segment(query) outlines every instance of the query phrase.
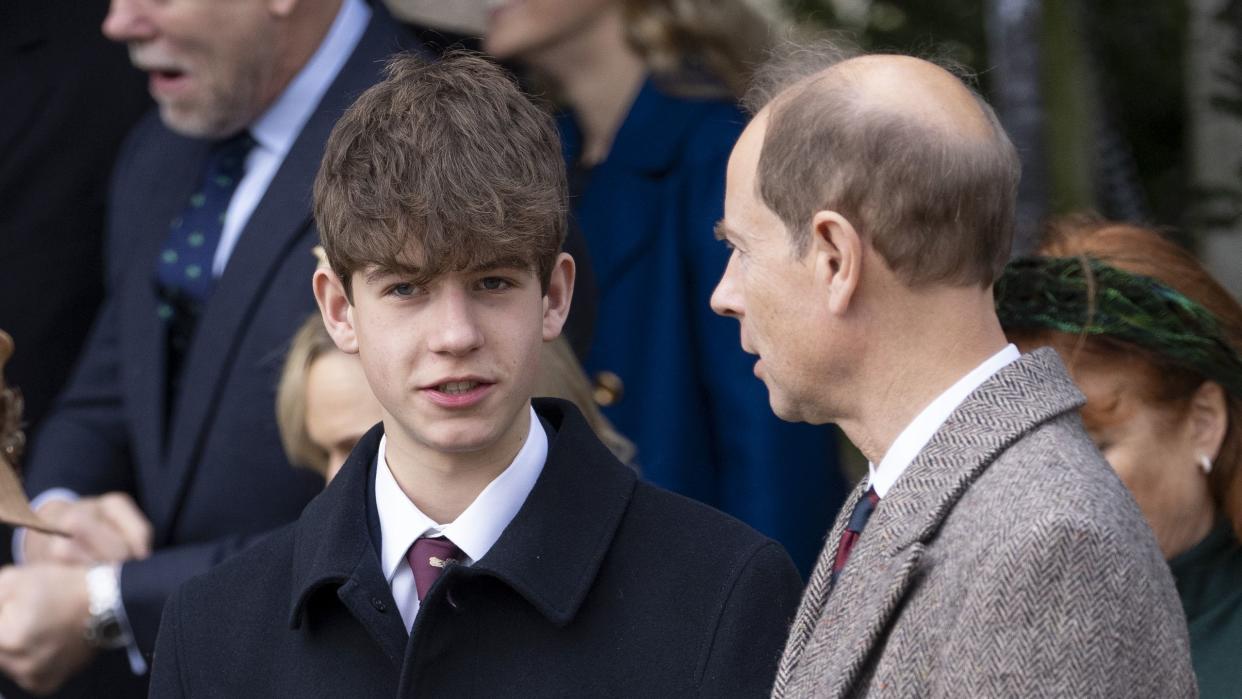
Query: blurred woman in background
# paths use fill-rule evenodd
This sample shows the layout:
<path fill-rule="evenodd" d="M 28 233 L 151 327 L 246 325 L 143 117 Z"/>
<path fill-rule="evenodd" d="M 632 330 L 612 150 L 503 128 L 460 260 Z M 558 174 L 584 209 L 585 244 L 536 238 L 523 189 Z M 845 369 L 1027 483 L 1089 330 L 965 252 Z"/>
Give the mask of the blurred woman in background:
<path fill-rule="evenodd" d="M 1242 445 L 1242 308 L 1188 252 L 1148 228 L 1078 218 L 1051 228 L 1034 257 L 1012 262 L 997 285 L 997 306 L 1005 331 L 1024 351 L 1047 344 L 1059 351 L 1088 400 L 1081 414 L 1090 434 L 1134 496 L 1152 528 L 1175 578 L 1189 624 L 1192 656 L 1203 697 L 1236 696 L 1242 679 L 1239 652 L 1242 647 L 1242 484 L 1239 475 Z"/>
<path fill-rule="evenodd" d="M 598 290 L 598 320 L 593 343 L 583 362 L 596 384 L 596 396 L 619 429 L 635 441 L 643 473 L 655 483 L 719 507 L 785 544 L 804 572 L 809 569 L 844 493 L 829 429 L 782 423 L 771 414 L 763 386 L 752 374 L 753 360 L 738 347 L 736 322 L 713 315 L 707 301 L 729 258 L 727 249 L 714 239 L 713 226 L 721 218 L 726 162 L 747 119 L 735 100 L 747 83 L 749 70 L 771 42 L 774 17 L 751 0 L 513 0 L 492 3 L 483 47 L 496 57 L 521 64 L 536 84 L 547 87 L 565 108 L 559 120 L 570 179 L 572 213 L 585 235 Z"/>

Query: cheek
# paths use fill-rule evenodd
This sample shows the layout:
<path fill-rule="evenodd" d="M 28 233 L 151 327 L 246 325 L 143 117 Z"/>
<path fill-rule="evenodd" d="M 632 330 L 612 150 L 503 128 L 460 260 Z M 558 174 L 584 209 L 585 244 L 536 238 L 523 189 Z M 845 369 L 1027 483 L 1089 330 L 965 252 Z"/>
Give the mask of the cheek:
<path fill-rule="evenodd" d="M 1111 446 L 1102 451 L 1105 458 L 1127 487 L 1133 491 L 1137 486 L 1141 486 L 1143 480 L 1141 464 L 1136 464 L 1136 457 L 1141 458 L 1141 454 L 1136 454 L 1135 449 L 1129 446 Z"/>

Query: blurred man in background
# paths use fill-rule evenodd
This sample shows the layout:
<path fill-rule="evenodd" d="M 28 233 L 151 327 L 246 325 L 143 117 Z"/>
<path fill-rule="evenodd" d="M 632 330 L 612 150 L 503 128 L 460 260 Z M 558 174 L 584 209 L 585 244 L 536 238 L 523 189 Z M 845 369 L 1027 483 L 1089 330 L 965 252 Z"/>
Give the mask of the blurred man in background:
<path fill-rule="evenodd" d="M 108 205 L 107 294 L 80 364 L 31 449 L 27 487 L 41 516 L 75 534 L 69 540 L 18 531 L 14 554 L 23 565 L 0 572 L 0 669 L 31 691 L 53 691 L 95 658 L 114 665 L 126 655 L 134 676 L 144 674 L 165 598 L 178 584 L 246 545 L 253 537 L 294 518 L 322 483 L 309 472 L 291 480 L 271 409 L 284 346 L 314 304 L 308 283 L 316 262 L 310 251 L 319 237 L 309 214 L 310 188 L 329 130 L 352 98 L 378 79 L 384 56 L 417 43 L 380 8 L 358 0 L 166 0 L 115 0 L 102 28 L 110 39 L 127 44 L 132 62 L 146 74 L 159 110 L 137 125 L 119 159 Z M 85 676 L 72 688 L 89 696 L 145 695 L 145 681 L 113 667 Z"/>

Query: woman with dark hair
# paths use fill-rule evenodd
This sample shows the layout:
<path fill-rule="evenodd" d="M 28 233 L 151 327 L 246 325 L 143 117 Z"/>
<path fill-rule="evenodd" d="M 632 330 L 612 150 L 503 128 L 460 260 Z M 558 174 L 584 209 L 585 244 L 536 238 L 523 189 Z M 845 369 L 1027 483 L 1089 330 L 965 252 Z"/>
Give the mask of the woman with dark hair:
<path fill-rule="evenodd" d="M 1148 228 L 1077 218 L 1053 227 L 1033 257 L 1011 262 L 996 288 L 998 310 L 1009 337 L 1025 350 L 1047 344 L 1059 351 L 1088 400 L 1081 413 L 1089 433 L 1134 495 L 1172 569 L 1189 624 L 1192 656 L 1203 697 L 1236 696 L 1242 677 L 1237 658 L 1242 645 L 1242 495 L 1242 308 L 1188 252 Z"/>
<path fill-rule="evenodd" d="M 521 0 L 493 3 L 483 47 L 495 56 L 524 65 L 534 82 L 547 87 L 567 107 L 559 122 L 570 179 L 573 215 L 584 232 L 598 289 L 598 321 L 593 345 L 583 361 L 609 418 L 637 444 L 637 461 L 652 482 L 724 509 L 783 543 L 806 574 L 844 494 L 829 428 L 782 423 L 771 413 L 762 384 L 752 375 L 754 360 L 738 348 L 736 324 L 711 312 L 707 301 L 727 262 L 728 250 L 714 239 L 713 226 L 721 218 L 726 162 L 747 119 L 736 103 L 752 65 L 768 45 L 775 17 L 758 0 Z"/>

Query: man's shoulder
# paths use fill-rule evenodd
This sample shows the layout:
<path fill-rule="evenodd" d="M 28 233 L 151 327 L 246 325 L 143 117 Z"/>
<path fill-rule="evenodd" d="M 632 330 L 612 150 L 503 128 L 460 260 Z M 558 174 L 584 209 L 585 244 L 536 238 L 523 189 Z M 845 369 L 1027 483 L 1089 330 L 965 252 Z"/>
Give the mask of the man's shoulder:
<path fill-rule="evenodd" d="M 274 598 L 288 600 L 290 585 L 296 526 L 296 522 L 275 530 L 258 542 L 183 584 L 179 596 L 182 615 L 195 615 L 205 613 L 214 615 L 239 614 L 255 617 L 258 610 L 270 609 Z"/>
<path fill-rule="evenodd" d="M 636 486 L 633 497 L 618 534 L 618 543 L 623 545 L 628 541 L 645 542 L 658 541 L 663 555 L 675 560 L 694 561 L 695 565 L 717 569 L 740 569 L 759 556 L 788 563 L 792 572 L 794 567 L 787 553 L 780 544 L 730 515 L 705 504 L 640 480 Z"/>
<path fill-rule="evenodd" d="M 1011 498 L 1018 503 L 1027 503 L 1042 510 L 1088 511 L 1129 522 L 1140 516 L 1128 491 L 1085 432 L 1076 413 L 1068 413 L 1037 426 L 999 454 L 994 461 L 981 475 L 972 489 L 981 495 L 994 491 L 997 497 Z"/>
<path fill-rule="evenodd" d="M 973 538 L 991 539 L 996 546 L 1046 546 L 1059 539 L 1078 543 L 1083 551 L 1100 542 L 1119 553 L 1127 551 L 1145 561 L 1151 559 L 1156 546 L 1149 528 L 1130 493 L 1087 436 L 1076 413 L 1068 413 L 1041 424 L 1003 451 L 965 492 L 946 522 L 947 531 L 974 532 Z"/>

